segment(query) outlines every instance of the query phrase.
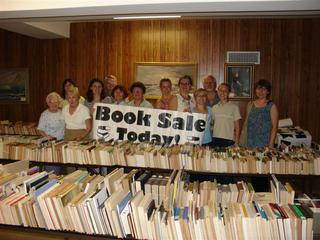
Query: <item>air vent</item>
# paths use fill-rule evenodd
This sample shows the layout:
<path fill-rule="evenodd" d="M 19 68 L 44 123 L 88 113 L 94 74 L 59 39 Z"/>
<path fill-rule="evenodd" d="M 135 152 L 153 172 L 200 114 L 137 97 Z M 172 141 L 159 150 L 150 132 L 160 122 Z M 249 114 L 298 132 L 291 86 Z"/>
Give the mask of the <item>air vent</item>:
<path fill-rule="evenodd" d="M 256 64 L 260 64 L 260 52 L 258 51 L 227 51 L 227 63 L 247 63 Z"/>

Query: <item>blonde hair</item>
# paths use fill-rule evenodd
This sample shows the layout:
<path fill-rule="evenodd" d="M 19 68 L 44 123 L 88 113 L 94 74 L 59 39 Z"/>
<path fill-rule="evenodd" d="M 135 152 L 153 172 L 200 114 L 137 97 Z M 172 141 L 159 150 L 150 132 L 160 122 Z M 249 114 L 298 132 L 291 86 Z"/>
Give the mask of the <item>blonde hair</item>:
<path fill-rule="evenodd" d="M 195 98 L 201 93 L 205 93 L 207 96 L 207 92 L 204 88 L 200 88 L 198 89 L 194 92 L 194 96 Z"/>
<path fill-rule="evenodd" d="M 58 103 L 60 103 L 61 99 L 60 95 L 56 92 L 52 92 L 48 94 L 46 98 L 46 103 L 48 104 L 52 98 L 57 98 L 58 99 Z"/>
<path fill-rule="evenodd" d="M 73 95 L 79 97 L 80 97 L 79 91 L 77 87 L 71 86 L 70 87 L 68 90 L 66 96 L 67 94 L 67 98 L 69 95 Z"/>

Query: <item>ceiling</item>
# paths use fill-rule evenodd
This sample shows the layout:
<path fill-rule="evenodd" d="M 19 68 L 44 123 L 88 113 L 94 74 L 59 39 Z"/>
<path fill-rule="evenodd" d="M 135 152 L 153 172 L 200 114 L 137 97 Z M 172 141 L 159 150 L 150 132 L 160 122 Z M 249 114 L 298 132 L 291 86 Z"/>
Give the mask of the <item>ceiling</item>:
<path fill-rule="evenodd" d="M 169 1 L 165 0 L 161 1 L 157 0 L 123 0 L 125 1 L 113 0 L 104 1 L 102 0 L 80 0 L 76 1 L 54 0 L 1 0 L 0 11 L 0 28 L 38 38 L 65 38 L 69 37 L 70 27 L 70 22 L 89 21 L 114 21 L 113 17 L 120 16 L 153 15 L 159 15 L 178 14 L 185 18 L 204 18 L 213 17 L 217 18 L 252 17 L 258 18 L 265 17 L 320 17 L 320 0 L 271 0 L 267 1 L 255 0 L 225 0 L 209 1 L 203 0 L 199 1 L 195 0 L 173 0 Z"/>

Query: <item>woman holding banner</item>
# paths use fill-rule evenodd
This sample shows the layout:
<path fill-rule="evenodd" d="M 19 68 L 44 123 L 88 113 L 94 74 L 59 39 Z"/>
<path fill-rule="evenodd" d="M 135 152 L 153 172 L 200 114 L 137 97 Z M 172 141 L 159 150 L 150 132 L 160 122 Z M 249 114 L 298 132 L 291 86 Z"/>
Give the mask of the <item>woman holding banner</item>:
<path fill-rule="evenodd" d="M 160 89 L 162 94 L 161 98 L 157 100 L 155 104 L 155 108 L 160 109 L 170 110 L 169 107 L 170 102 L 177 97 L 173 95 L 172 96 L 171 90 L 172 92 L 172 85 L 171 80 L 167 78 L 163 78 L 160 82 Z"/>
<path fill-rule="evenodd" d="M 179 92 L 176 96 L 176 98 L 173 98 L 171 102 L 169 104 L 169 109 L 178 111 L 183 112 L 190 112 L 194 108 L 195 104 L 193 96 L 188 93 L 191 91 L 192 84 L 192 80 L 190 76 L 186 75 L 179 79 L 178 86 L 179 84 Z"/>
<path fill-rule="evenodd" d="M 142 82 L 135 82 L 131 85 L 130 89 L 131 95 L 132 93 L 133 100 L 128 103 L 128 106 L 142 107 L 149 108 L 153 108 L 152 104 L 143 98 L 146 91 L 146 88 Z"/>
<path fill-rule="evenodd" d="M 207 106 L 207 92 L 205 89 L 201 88 L 199 89 L 198 89 L 194 92 L 195 104 L 196 104 L 194 108 L 193 107 L 192 112 L 199 113 L 207 114 L 206 124 L 203 137 L 202 144 L 207 144 L 211 143 L 212 139 L 212 129 L 211 131 L 212 117 L 213 113 L 211 107 Z"/>

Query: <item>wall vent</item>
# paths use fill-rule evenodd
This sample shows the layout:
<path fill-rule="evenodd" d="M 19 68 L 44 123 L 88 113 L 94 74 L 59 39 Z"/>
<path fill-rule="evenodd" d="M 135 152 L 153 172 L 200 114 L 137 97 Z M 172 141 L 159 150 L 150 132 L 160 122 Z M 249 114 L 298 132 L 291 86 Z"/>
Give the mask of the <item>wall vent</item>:
<path fill-rule="evenodd" d="M 227 51 L 227 63 L 245 63 L 256 64 L 260 64 L 260 52 L 258 51 Z"/>

